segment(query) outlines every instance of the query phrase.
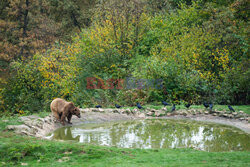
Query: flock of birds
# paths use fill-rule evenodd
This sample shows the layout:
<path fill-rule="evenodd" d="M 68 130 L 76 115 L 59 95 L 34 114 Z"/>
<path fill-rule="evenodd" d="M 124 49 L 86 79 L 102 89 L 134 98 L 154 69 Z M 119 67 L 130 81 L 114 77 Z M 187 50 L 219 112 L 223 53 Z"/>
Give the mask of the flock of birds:
<path fill-rule="evenodd" d="M 208 107 L 211 112 L 213 108 L 213 104 L 212 103 L 208 103 L 204 102 L 203 105 L 207 110 Z M 163 107 L 170 106 L 172 105 L 166 102 L 167 101 L 162 101 L 162 104 L 165 106 Z M 176 110 L 176 106 L 174 103 L 171 109 L 171 112 L 174 112 Z M 143 109 L 143 108 L 140 103 L 136 103 L 137 108 L 139 109 Z M 232 106 L 228 105 L 228 107 L 230 111 L 231 112 L 235 112 L 235 111 Z M 119 109 L 119 108 L 124 107 L 117 104 L 115 104 L 115 107 Z M 189 103 L 184 106 L 188 109 L 191 105 L 190 103 Z M 102 108 L 102 106 L 100 105 L 96 105 L 95 108 Z"/>

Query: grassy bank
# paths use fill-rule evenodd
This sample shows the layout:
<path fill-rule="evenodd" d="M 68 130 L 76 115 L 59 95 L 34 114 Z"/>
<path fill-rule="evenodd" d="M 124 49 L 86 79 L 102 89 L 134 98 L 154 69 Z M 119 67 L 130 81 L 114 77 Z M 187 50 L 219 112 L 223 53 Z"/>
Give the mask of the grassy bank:
<path fill-rule="evenodd" d="M 0 139 L 0 149 L 1 165 L 8 166 L 16 165 L 19 166 L 23 165 L 36 166 L 127 166 L 193 166 L 250 166 L 249 152 L 210 152 L 198 151 L 191 149 L 145 149 L 147 150 L 139 149 L 123 149 L 112 147 L 97 146 L 81 144 L 73 142 L 63 142 L 42 140 L 31 137 L 25 137 L 6 132 L 1 132 Z"/>

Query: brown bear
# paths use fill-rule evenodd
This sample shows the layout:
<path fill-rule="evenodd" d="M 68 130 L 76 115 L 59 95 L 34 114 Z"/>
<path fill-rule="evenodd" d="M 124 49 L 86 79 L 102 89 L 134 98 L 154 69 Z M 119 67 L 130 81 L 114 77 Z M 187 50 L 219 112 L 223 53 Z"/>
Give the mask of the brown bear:
<path fill-rule="evenodd" d="M 59 98 L 55 98 L 51 103 L 50 107 L 53 114 L 56 118 L 58 120 L 64 125 L 65 125 L 65 119 L 67 116 L 68 122 L 69 124 L 73 124 L 69 121 L 71 121 L 72 115 L 76 115 L 79 119 L 81 117 L 79 108 L 75 107 L 73 103 L 72 102 L 68 102 L 63 99 Z"/>

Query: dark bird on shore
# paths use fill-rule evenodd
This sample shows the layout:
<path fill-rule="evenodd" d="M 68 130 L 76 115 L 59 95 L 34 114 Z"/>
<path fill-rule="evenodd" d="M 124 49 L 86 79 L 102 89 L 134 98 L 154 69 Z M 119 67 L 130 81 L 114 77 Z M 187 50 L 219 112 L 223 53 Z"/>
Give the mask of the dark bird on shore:
<path fill-rule="evenodd" d="M 184 106 L 187 108 L 188 108 L 192 105 L 189 103 Z"/>
<path fill-rule="evenodd" d="M 138 109 L 142 109 L 143 107 L 139 104 L 141 103 L 136 103 L 136 107 L 137 105 Z"/>
<path fill-rule="evenodd" d="M 235 110 L 231 107 L 233 106 L 228 105 L 228 107 L 231 112 L 235 112 Z"/>
<path fill-rule="evenodd" d="M 205 101 L 203 104 L 205 108 L 208 108 L 209 106 Z"/>
<path fill-rule="evenodd" d="M 117 104 L 115 104 L 116 109 L 117 108 L 120 108 L 123 107 Z"/>
<path fill-rule="evenodd" d="M 96 105 L 95 108 L 102 108 L 102 106 L 100 105 Z"/>
<path fill-rule="evenodd" d="M 165 106 L 171 105 L 166 102 L 167 101 L 162 101 L 162 104 Z"/>
<path fill-rule="evenodd" d="M 171 110 L 171 112 L 175 111 L 176 109 L 175 104 L 173 104 L 173 106 Z"/>
<path fill-rule="evenodd" d="M 209 108 L 212 112 L 213 105 L 211 102 L 209 105 Z"/>

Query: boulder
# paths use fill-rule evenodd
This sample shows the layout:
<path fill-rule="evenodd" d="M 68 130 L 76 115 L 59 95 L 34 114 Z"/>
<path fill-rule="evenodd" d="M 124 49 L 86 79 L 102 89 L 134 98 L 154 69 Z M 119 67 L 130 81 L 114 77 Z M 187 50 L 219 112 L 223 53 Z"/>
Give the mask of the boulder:
<path fill-rule="evenodd" d="M 144 113 L 141 113 L 137 116 L 140 118 L 145 118 L 146 117 Z"/>
<path fill-rule="evenodd" d="M 173 114 L 169 112 L 165 115 L 170 116 Z"/>
<path fill-rule="evenodd" d="M 211 115 L 216 116 L 217 116 L 217 113 L 214 113 Z"/>
<path fill-rule="evenodd" d="M 159 112 L 155 112 L 155 116 L 158 117 L 162 114 Z"/>
<path fill-rule="evenodd" d="M 146 114 L 147 116 L 151 116 L 155 113 L 151 111 L 149 112 L 147 112 Z"/>

